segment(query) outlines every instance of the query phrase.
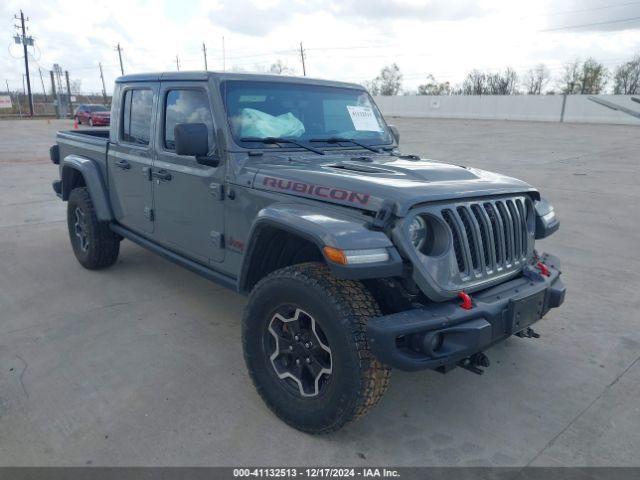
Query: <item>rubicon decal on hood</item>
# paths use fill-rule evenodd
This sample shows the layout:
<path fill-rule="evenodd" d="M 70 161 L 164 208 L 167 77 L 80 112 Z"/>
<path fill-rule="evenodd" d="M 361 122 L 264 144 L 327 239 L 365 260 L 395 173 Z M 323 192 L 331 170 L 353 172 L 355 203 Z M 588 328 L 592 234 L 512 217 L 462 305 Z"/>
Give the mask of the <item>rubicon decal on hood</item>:
<path fill-rule="evenodd" d="M 332 199 L 338 201 L 342 201 L 360 205 L 368 205 L 371 196 L 368 194 L 337 188 L 278 178 L 265 176 L 262 182 L 263 186 L 283 191 L 289 191 L 295 193 L 304 194 L 326 199 Z"/>

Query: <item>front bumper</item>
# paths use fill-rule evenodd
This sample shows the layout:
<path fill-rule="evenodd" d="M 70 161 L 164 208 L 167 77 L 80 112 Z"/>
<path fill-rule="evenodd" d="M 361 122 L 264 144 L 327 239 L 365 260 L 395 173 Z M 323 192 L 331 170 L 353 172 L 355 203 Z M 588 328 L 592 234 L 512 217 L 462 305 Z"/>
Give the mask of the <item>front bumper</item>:
<path fill-rule="evenodd" d="M 526 266 L 521 276 L 473 295 L 472 309 L 462 309 L 459 300 L 444 302 L 371 319 L 368 323 L 367 332 L 369 345 L 372 352 L 380 361 L 394 368 L 407 371 L 433 369 L 445 372 L 458 365 L 461 361 L 514 334 L 524 330 L 544 316 L 550 309 L 558 307 L 563 303 L 566 289 L 560 277 L 560 262 L 556 257 L 545 254 L 538 259 L 547 267 L 548 275 L 543 275 L 535 265 Z"/>

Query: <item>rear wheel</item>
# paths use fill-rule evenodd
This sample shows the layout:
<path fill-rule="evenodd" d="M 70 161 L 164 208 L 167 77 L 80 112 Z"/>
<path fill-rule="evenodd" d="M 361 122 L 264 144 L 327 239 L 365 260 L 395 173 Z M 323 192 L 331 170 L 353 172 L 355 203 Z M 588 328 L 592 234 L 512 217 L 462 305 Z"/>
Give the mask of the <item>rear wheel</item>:
<path fill-rule="evenodd" d="M 79 262 L 87 269 L 100 269 L 110 266 L 116 262 L 119 253 L 120 237 L 111 231 L 107 222 L 98 221 L 88 189 L 83 187 L 73 189 L 69 197 L 67 207 L 67 218 L 70 241 L 75 255 Z"/>
<path fill-rule="evenodd" d="M 327 267 L 318 263 L 305 263 L 284 268 L 273 273 L 258 283 L 251 294 L 243 317 L 243 345 L 246 364 L 257 390 L 271 410 L 288 424 L 300 430 L 312 433 L 325 433 L 338 429 L 348 422 L 365 414 L 379 401 L 388 384 L 390 370 L 375 359 L 369 350 L 366 338 L 366 322 L 370 318 L 381 314 L 374 300 L 361 283 L 333 277 Z"/>

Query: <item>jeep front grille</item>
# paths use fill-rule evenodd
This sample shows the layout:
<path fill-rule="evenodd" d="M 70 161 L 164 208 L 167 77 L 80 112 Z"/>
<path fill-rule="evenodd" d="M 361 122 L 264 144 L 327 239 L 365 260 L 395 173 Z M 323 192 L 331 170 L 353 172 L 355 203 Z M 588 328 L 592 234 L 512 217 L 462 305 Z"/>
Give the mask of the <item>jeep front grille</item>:
<path fill-rule="evenodd" d="M 440 212 L 451 233 L 457 266 L 462 277 L 477 279 L 488 278 L 505 271 L 514 270 L 525 262 L 533 248 L 532 223 L 533 207 L 527 197 L 515 197 L 506 199 L 486 200 L 455 205 L 448 205 L 442 208 Z"/>

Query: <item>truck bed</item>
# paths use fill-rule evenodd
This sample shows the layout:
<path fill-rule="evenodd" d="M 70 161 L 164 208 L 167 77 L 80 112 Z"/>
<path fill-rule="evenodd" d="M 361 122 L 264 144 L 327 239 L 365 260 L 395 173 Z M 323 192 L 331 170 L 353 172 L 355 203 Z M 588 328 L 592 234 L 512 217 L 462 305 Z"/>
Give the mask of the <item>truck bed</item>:
<path fill-rule="evenodd" d="M 107 156 L 109 145 L 109 129 L 89 129 L 81 130 L 59 131 L 57 134 L 58 156 L 60 164 L 62 159 L 72 156 L 87 158 L 93 160 L 97 165 L 103 179 L 107 180 Z"/>

